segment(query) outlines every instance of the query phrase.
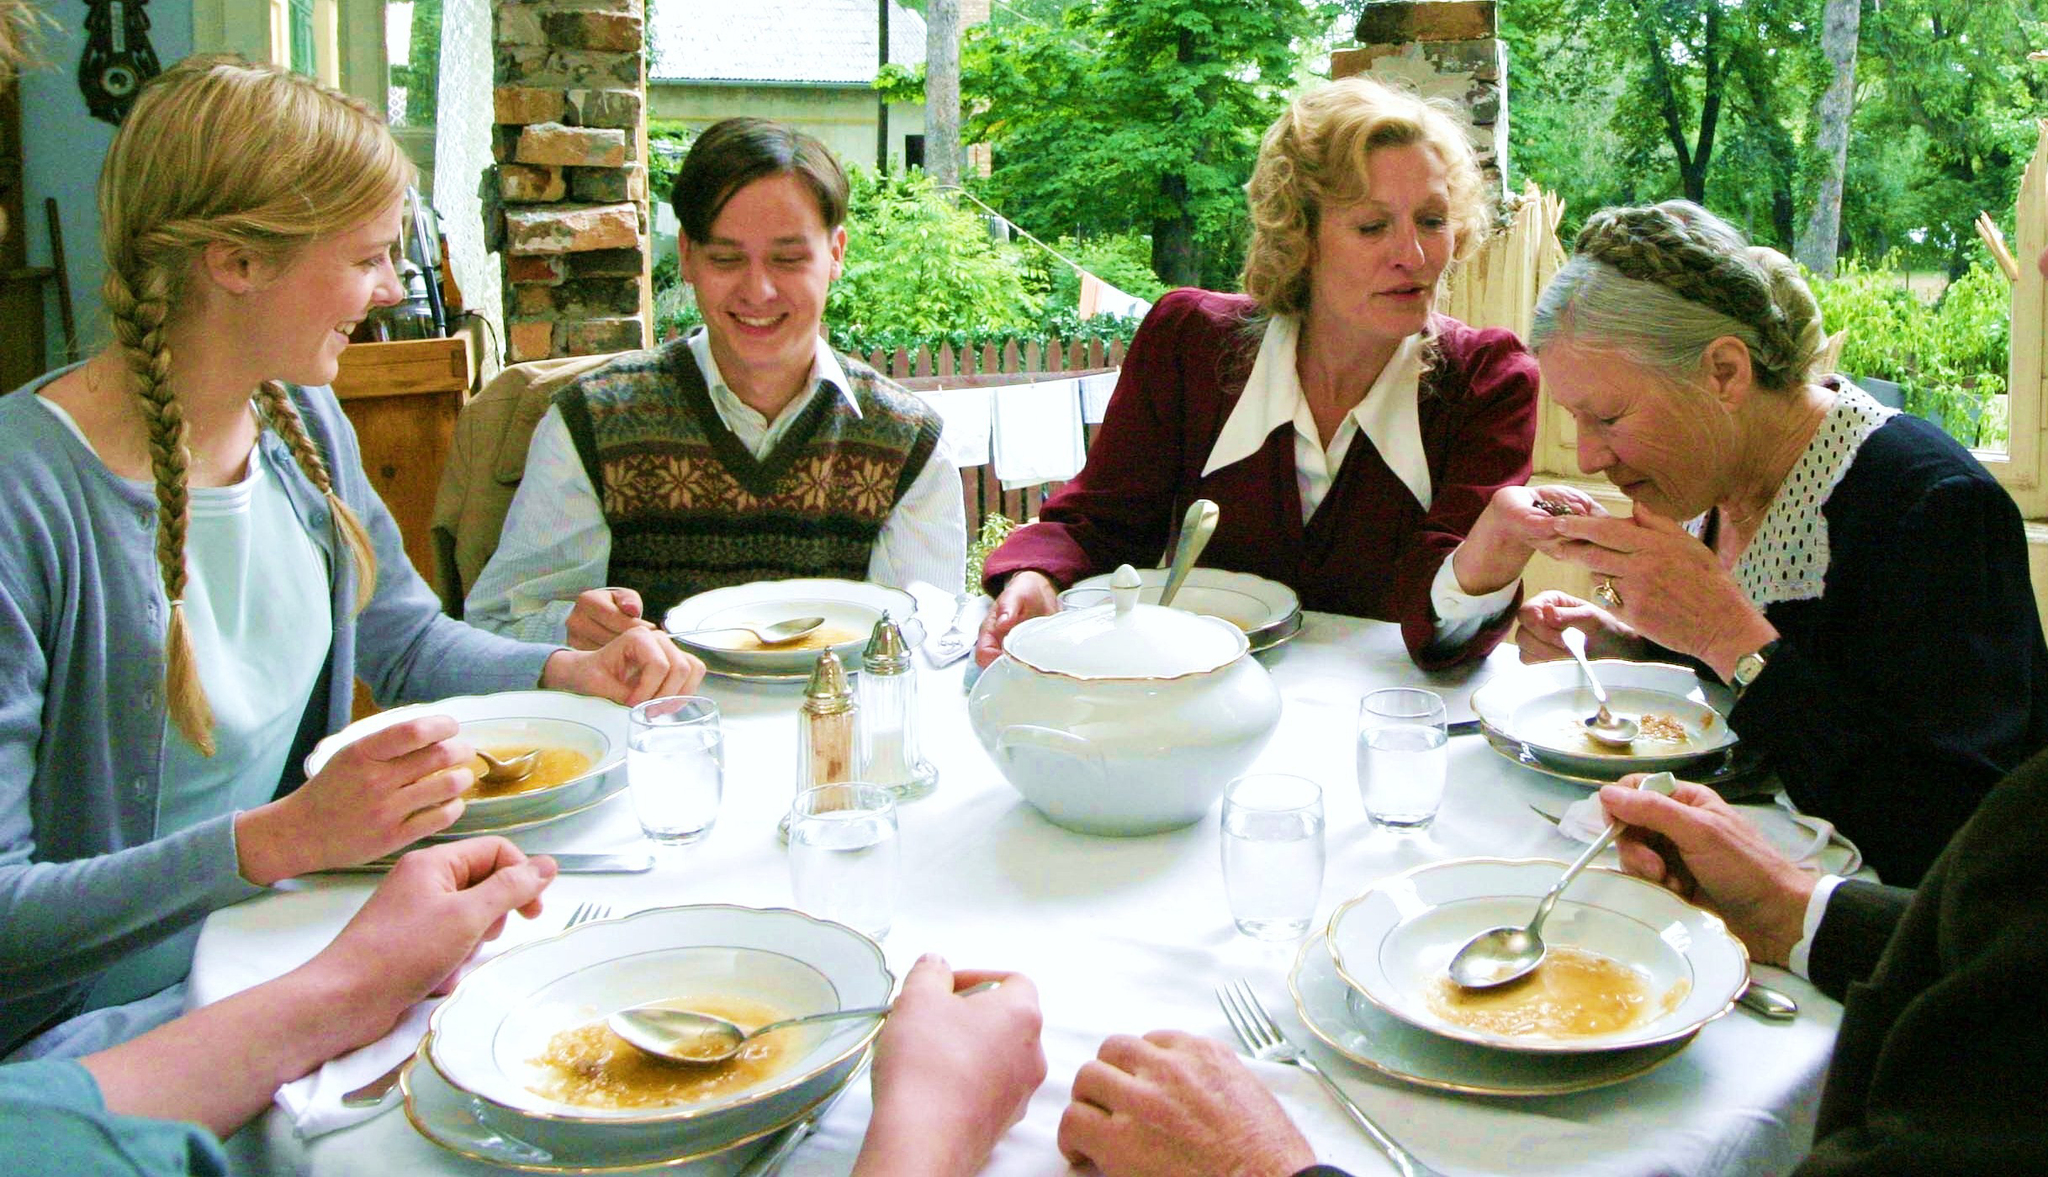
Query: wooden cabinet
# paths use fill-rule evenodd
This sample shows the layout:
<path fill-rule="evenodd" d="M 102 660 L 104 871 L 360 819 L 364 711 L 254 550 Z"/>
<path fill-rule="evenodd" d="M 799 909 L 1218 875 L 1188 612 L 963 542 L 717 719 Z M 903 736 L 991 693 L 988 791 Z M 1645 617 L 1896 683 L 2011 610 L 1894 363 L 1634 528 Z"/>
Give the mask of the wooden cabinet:
<path fill-rule="evenodd" d="M 451 444 L 456 417 L 469 396 L 475 363 L 468 336 L 352 345 L 343 352 L 334 389 L 358 436 L 365 471 L 399 525 L 411 563 L 431 584 L 434 574 L 430 529 L 438 483 Z"/>
<path fill-rule="evenodd" d="M 422 340 L 355 344 L 343 351 L 333 388 L 358 437 L 365 472 L 400 528 L 408 558 L 421 575 L 433 583 L 434 563 L 430 532 L 438 482 L 452 442 L 455 420 L 471 391 L 475 361 L 468 336 Z M 357 681 L 353 711 L 357 719 L 377 711 L 362 681 Z"/>

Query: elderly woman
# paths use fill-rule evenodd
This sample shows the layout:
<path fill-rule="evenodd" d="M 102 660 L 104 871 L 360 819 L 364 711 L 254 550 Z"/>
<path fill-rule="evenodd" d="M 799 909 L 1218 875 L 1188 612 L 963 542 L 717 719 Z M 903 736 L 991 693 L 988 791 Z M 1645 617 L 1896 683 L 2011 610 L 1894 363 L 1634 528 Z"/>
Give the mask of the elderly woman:
<path fill-rule="evenodd" d="M 1536 367 L 1511 332 L 1473 329 L 1432 311 L 1448 267 L 1475 247 L 1488 221 L 1476 162 L 1461 127 L 1434 106 L 1369 80 L 1347 78 L 1302 95 L 1266 133 L 1248 192 L 1253 231 L 1240 296 L 1182 289 L 1163 298 L 1138 331 L 1086 468 L 985 561 L 985 587 L 996 596 L 976 652 L 985 666 L 1017 621 L 1056 610 L 1058 589 L 1122 563 L 1157 564 L 1186 504 L 1207 497 L 1222 509 L 1203 564 L 1265 576 L 1296 589 L 1305 608 L 1400 621 L 1414 660 L 1429 668 L 1484 655 L 1512 621 L 1522 549 L 1498 544 L 1514 558 L 1447 559 L 1498 489 L 1527 480 L 1534 429 Z"/>
<path fill-rule="evenodd" d="M 1550 550 L 1594 573 L 1596 605 L 1548 592 L 1522 606 L 1518 639 L 1525 660 L 1562 657 L 1561 630 L 1583 629 L 1596 654 L 1633 658 L 1681 655 L 1707 667 L 1738 694 L 1730 726 L 1765 756 L 1800 809 L 1833 820 L 1889 883 L 1913 885 L 1995 781 L 2048 741 L 2048 657 L 2030 584 L 2022 525 L 2013 500 L 1962 447 L 1926 421 L 1884 408 L 1851 385 L 1809 373 L 1824 334 L 1812 294 L 1782 254 L 1748 247 L 1732 228 L 1695 205 L 1678 202 L 1596 213 L 1537 306 L 1533 340 L 1548 393 L 1575 418 L 1581 468 L 1603 474 L 1635 503 L 1632 517 L 1570 516 L 1551 521 L 1561 543 Z"/>

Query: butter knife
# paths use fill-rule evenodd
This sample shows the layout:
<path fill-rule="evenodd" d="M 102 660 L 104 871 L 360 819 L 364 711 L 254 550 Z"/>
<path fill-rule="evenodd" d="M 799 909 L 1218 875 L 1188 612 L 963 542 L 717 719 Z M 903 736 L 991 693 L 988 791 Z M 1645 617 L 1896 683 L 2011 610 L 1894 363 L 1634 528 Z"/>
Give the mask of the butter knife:
<path fill-rule="evenodd" d="M 809 1115 L 779 1133 L 737 1173 L 734 1177 L 774 1177 L 802 1143 L 815 1132 L 817 1123 L 830 1113 L 848 1089 L 860 1080 L 865 1073 L 867 1064 L 863 1061 L 846 1083 Z"/>
<path fill-rule="evenodd" d="M 560 853 L 536 851 L 531 853 L 547 853 L 554 858 L 561 873 L 643 873 L 652 870 L 653 858 L 649 853 L 630 854 Z M 387 872 L 395 866 L 397 859 L 393 856 L 352 865 L 328 868 L 312 874 L 379 874 Z"/>

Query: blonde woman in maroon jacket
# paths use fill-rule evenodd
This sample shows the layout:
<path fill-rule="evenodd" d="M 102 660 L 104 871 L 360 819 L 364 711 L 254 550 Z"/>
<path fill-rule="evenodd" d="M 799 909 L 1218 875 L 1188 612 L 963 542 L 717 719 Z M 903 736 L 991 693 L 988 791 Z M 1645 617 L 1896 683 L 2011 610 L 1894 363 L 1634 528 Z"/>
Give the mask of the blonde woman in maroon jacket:
<path fill-rule="evenodd" d="M 1300 96 L 1267 132 L 1247 193 L 1253 229 L 1240 296 L 1183 289 L 1165 296 L 1138 330 L 1086 468 L 987 559 L 984 585 L 997 599 L 981 634 L 976 659 L 986 666 L 1017 621 L 1056 610 L 1058 589 L 1121 564 L 1156 565 L 1187 503 L 1206 497 L 1220 506 L 1220 523 L 1202 563 L 1263 576 L 1294 587 L 1305 608 L 1399 621 L 1416 663 L 1431 668 L 1483 656 L 1512 623 L 1524 547 L 1503 532 L 1508 559 L 1449 561 L 1496 491 L 1525 482 L 1530 472 L 1538 378 L 1534 362 L 1511 332 L 1472 328 L 1434 311 L 1445 274 L 1476 247 L 1490 219 L 1477 164 L 1463 130 L 1449 114 L 1407 93 L 1364 79 L 1343 79 Z M 1530 535 L 1548 530 L 1531 496 Z M 1489 580 L 1493 565 L 1513 574 Z"/>

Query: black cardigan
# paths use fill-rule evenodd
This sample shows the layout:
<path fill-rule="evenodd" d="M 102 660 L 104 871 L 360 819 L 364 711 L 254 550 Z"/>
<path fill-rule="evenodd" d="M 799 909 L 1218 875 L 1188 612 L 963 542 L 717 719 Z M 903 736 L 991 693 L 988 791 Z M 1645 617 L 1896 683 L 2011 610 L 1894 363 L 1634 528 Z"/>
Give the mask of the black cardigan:
<path fill-rule="evenodd" d="M 1931 424 L 1902 413 L 1869 435 L 1823 508 L 1831 559 L 1820 598 L 1771 604 L 1764 613 L 1783 636 L 1775 654 L 1730 715 L 1732 729 L 1765 756 L 1800 810 L 1833 821 L 1888 883 L 1913 886 L 1995 783 L 2048 743 L 2048 656 L 2029 574 L 2024 530 L 2014 501 L 1967 451 Z"/>

